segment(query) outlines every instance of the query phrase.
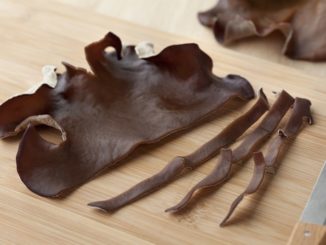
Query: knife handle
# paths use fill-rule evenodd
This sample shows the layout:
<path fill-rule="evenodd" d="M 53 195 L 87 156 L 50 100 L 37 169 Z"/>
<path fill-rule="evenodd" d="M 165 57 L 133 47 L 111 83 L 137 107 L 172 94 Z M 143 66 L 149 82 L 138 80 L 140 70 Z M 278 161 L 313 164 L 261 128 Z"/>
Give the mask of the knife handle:
<path fill-rule="evenodd" d="M 317 224 L 303 223 L 298 222 L 295 226 L 293 230 L 287 245 L 325 245 L 326 243 L 326 226 L 318 225 Z"/>

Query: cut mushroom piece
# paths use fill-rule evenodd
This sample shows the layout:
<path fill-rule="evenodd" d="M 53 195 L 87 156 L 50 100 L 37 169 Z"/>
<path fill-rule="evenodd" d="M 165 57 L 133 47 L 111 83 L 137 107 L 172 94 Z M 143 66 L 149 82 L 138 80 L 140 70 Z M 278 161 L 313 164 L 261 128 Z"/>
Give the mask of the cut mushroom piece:
<path fill-rule="evenodd" d="M 259 98 L 250 110 L 235 120 L 218 134 L 218 135 L 209 141 L 194 152 L 186 156 L 177 156 L 164 168 L 159 172 L 151 177 L 146 179 L 132 187 L 128 190 L 113 198 L 103 201 L 89 203 L 89 206 L 100 208 L 109 212 L 112 212 L 137 200 L 149 194 L 170 183 L 183 174 L 186 170 L 193 170 L 217 154 L 221 148 L 226 146 L 232 143 L 263 115 L 268 108 L 268 102 L 266 96 L 261 89 L 259 93 Z"/>
<path fill-rule="evenodd" d="M 279 132 L 271 141 L 264 157 L 261 152 L 255 153 L 254 156 L 255 166 L 253 176 L 248 186 L 244 192 L 237 197 L 231 205 L 228 213 L 219 226 L 224 226 L 227 222 L 236 208 L 245 196 L 255 193 L 259 188 L 263 180 L 265 172 L 270 172 L 275 173 L 278 164 L 283 153 L 284 154 L 285 147 L 288 143 L 289 140 L 293 140 L 299 133 L 303 126 L 307 123 L 311 125 L 313 121 L 310 110 L 311 103 L 309 100 L 301 98 L 296 98 L 294 104 L 291 116 L 287 122 L 284 129 L 279 130 Z"/>
<path fill-rule="evenodd" d="M 287 123 L 284 128 L 279 130 L 278 134 L 272 140 L 270 144 L 265 157 L 267 172 L 275 173 L 278 166 L 278 161 L 281 157 L 283 152 L 285 154 L 285 149 L 289 142 L 295 138 L 299 134 L 301 129 L 307 124 L 312 125 L 313 123 L 313 119 L 311 115 L 310 106 L 311 108 L 311 103 L 308 99 L 300 98 L 296 98 L 294 104 L 291 115 Z"/>
<path fill-rule="evenodd" d="M 217 110 L 231 100 L 237 98 L 247 101 L 254 97 L 254 92 L 249 82 L 242 77 L 233 75 L 221 78 L 212 73 L 213 62 L 210 57 L 195 44 L 171 45 L 158 54 L 145 58 L 138 58 L 134 46 L 123 46 L 121 40 L 114 33 L 109 33 L 102 39 L 85 47 L 86 58 L 94 74 L 65 63 L 66 72 L 58 75 L 58 81 L 55 88 L 43 84 L 34 94 L 17 96 L 0 105 L 0 137 L 10 136 L 23 121 L 31 117 L 35 119 L 39 115 L 49 115 L 66 134 L 66 140 L 57 146 L 41 138 L 32 124 L 28 127 L 21 140 L 17 156 L 17 167 L 20 178 L 29 189 L 39 195 L 50 197 L 62 196 L 88 181 L 101 171 L 118 163 L 141 145 L 158 142 L 167 136 L 195 126 L 209 116 L 218 116 Z M 113 47 L 114 51 L 106 52 L 106 47 Z"/>
<path fill-rule="evenodd" d="M 259 125 L 249 134 L 245 137 L 243 141 L 238 147 L 233 150 L 231 154 L 232 156 L 229 163 L 226 161 L 223 155 L 220 161 L 210 174 L 193 187 L 180 202 L 176 205 L 172 207 L 167 209 L 166 212 L 178 212 L 184 209 L 189 204 L 196 194 L 205 189 L 215 189 L 227 180 L 231 170 L 231 168 L 226 168 L 230 171 L 225 171 L 225 166 L 231 166 L 231 164 L 246 160 L 253 152 L 257 150 L 260 146 L 273 132 L 278 125 L 280 121 L 293 103 L 293 99 L 286 91 L 282 91 L 270 110 Z"/>
<path fill-rule="evenodd" d="M 224 226 L 227 221 L 234 211 L 238 205 L 243 199 L 246 195 L 249 195 L 257 191 L 259 187 L 263 181 L 265 168 L 266 164 L 264 161 L 264 159 L 263 155 L 260 151 L 259 153 L 254 153 L 253 155 L 255 164 L 254 171 L 254 176 L 251 180 L 245 191 L 237 197 L 231 205 L 229 212 L 220 224 L 220 226 Z"/>

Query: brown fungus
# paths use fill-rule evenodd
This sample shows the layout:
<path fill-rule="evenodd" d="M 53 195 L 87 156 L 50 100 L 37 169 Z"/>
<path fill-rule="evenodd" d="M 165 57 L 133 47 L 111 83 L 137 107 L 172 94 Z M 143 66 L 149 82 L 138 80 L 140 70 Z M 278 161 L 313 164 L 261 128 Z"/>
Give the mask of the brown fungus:
<path fill-rule="evenodd" d="M 280 121 L 293 103 L 293 99 L 286 91 L 282 91 L 277 99 L 269 111 L 260 123 L 251 133 L 246 136 L 240 145 L 233 150 L 223 150 L 221 159 L 217 165 L 210 174 L 194 186 L 178 204 L 166 210 L 166 212 L 178 212 L 185 208 L 188 205 L 198 192 L 208 189 L 215 189 L 227 180 L 231 172 L 231 164 L 246 160 L 252 153 L 257 150 L 260 146 L 273 132 L 278 125 Z"/>
<path fill-rule="evenodd" d="M 259 187 L 263 181 L 266 164 L 265 165 L 263 154 L 260 152 L 256 153 L 254 153 L 253 156 L 255 164 L 254 169 L 254 176 L 251 180 L 249 184 L 243 193 L 238 196 L 231 205 L 228 213 L 221 223 L 220 224 L 221 227 L 225 225 L 225 224 L 236 208 L 246 195 L 249 195 L 257 191 Z"/>
<path fill-rule="evenodd" d="M 227 222 L 236 208 L 246 195 L 254 194 L 259 188 L 263 180 L 265 172 L 275 173 L 279 161 L 281 157 L 284 153 L 285 147 L 289 140 L 293 140 L 298 134 L 302 128 L 306 123 L 311 124 L 313 123 L 312 117 L 310 111 L 311 102 L 309 100 L 301 98 L 296 98 L 294 104 L 291 116 L 287 122 L 284 129 L 280 129 L 279 131 L 269 144 L 265 156 L 265 158 L 261 152 L 254 153 L 254 160 L 255 164 L 254 171 L 252 178 L 248 186 L 244 192 L 237 197 L 231 205 L 229 211 L 226 216 L 220 224 L 220 226 L 224 226 Z"/>
<path fill-rule="evenodd" d="M 220 0 L 212 9 L 198 14 L 199 21 L 205 26 L 212 27 L 216 39 L 221 43 L 226 44 L 252 36 L 264 37 L 275 31 L 280 31 L 286 38 L 283 49 L 283 53 L 291 58 L 317 61 L 326 60 L 326 35 L 324 30 L 326 27 L 326 0 L 264 0 Z"/>
<path fill-rule="evenodd" d="M 17 96 L 0 105 L 0 137 L 4 138 L 17 133 L 25 124 L 29 125 L 22 137 L 17 155 L 17 168 L 20 178 L 30 190 L 42 196 L 55 197 L 64 195 L 87 181 L 106 168 L 118 163 L 140 145 L 158 142 L 165 137 L 183 129 L 190 128 L 196 123 L 213 114 L 230 99 L 239 98 L 246 101 L 254 97 L 254 92 L 248 81 L 238 75 L 230 75 L 223 78 L 215 76 L 212 72 L 213 63 L 210 57 L 199 49 L 198 45 L 194 44 L 173 45 L 166 48 L 157 55 L 142 59 L 137 56 L 134 46 L 123 47 L 119 38 L 111 32 L 102 39 L 85 47 L 86 58 L 93 72 L 89 73 L 84 69 L 64 63 L 67 72 L 58 75 L 58 81 L 54 89 L 47 85 L 42 85 L 34 94 Z M 33 125 L 47 119 L 49 125 L 54 126 L 65 134 L 64 141 L 59 144 L 53 144 L 41 138 Z M 104 50 L 111 46 L 116 50 L 109 53 Z M 37 115 L 46 115 L 41 118 Z"/>
<path fill-rule="evenodd" d="M 180 176 L 187 170 L 193 170 L 217 154 L 221 148 L 226 146 L 232 143 L 263 115 L 268 108 L 268 102 L 266 97 L 262 90 L 260 90 L 259 98 L 255 104 L 247 112 L 236 119 L 215 137 L 192 153 L 186 156 L 178 156 L 173 159 L 159 172 L 151 177 L 146 179 L 132 187 L 126 191 L 113 198 L 103 201 L 93 202 L 88 205 L 102 209 L 109 212 L 117 211 L 116 210 L 139 199 L 170 183 Z"/>

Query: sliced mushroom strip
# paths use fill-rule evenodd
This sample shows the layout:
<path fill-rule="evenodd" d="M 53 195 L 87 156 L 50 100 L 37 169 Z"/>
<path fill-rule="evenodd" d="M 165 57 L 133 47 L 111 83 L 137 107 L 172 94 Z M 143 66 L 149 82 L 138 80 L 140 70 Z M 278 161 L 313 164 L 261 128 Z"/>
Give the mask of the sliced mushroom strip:
<path fill-rule="evenodd" d="M 311 103 L 308 99 L 300 98 L 296 98 L 294 104 L 291 115 L 287 123 L 284 128 L 279 130 L 277 135 L 273 138 L 267 150 L 267 154 L 265 156 L 266 168 L 267 172 L 271 173 L 275 173 L 278 166 L 279 159 L 282 157 L 283 153 L 285 153 L 285 149 L 289 142 L 290 141 L 296 138 L 302 128 L 307 124 L 312 125 L 313 123 L 313 119 L 311 115 L 310 106 L 311 108 Z"/>
<path fill-rule="evenodd" d="M 232 151 L 232 157 L 228 163 L 223 156 L 221 160 L 209 175 L 194 186 L 178 204 L 172 207 L 167 209 L 166 212 L 176 212 L 180 211 L 186 207 L 197 193 L 205 189 L 214 189 L 222 183 L 226 181 L 228 176 L 231 171 L 231 167 L 227 168 L 229 170 L 224 172 L 225 166 L 231 166 L 232 163 L 236 163 L 240 161 L 246 160 L 252 153 L 257 150 L 262 143 L 271 135 L 287 111 L 293 103 L 293 99 L 286 91 L 282 91 L 270 110 L 263 119 L 261 123 L 251 133 L 245 137 L 243 141 L 237 148 Z"/>
<path fill-rule="evenodd" d="M 235 209 L 245 196 L 253 193 L 256 192 L 263 181 L 265 168 L 266 164 L 264 160 L 263 154 L 260 152 L 258 153 L 254 153 L 253 155 L 255 164 L 254 169 L 254 176 L 251 180 L 245 191 L 237 197 L 231 205 L 229 212 L 220 224 L 220 226 L 224 226 L 227 221 L 234 211 Z"/>
<path fill-rule="evenodd" d="M 230 144 L 236 140 L 240 136 L 268 110 L 268 102 L 266 96 L 261 89 L 259 93 L 259 98 L 252 108 L 235 120 L 218 134 L 218 135 L 209 141 L 194 152 L 186 156 L 180 156 L 176 157 L 171 161 L 159 172 L 151 177 L 146 179 L 132 187 L 128 190 L 117 196 L 108 200 L 89 203 L 89 206 L 100 208 L 109 212 L 112 212 L 139 199 L 172 182 L 187 170 L 191 170 L 199 166 L 217 154 L 221 148 Z"/>
<path fill-rule="evenodd" d="M 66 73 L 58 74 L 55 88 L 43 84 L 34 94 L 17 96 L 0 105 L 0 137 L 11 136 L 19 124 L 28 118 L 39 121 L 38 115 L 47 115 L 51 120 L 50 124 L 65 133 L 65 141 L 58 145 L 50 143 L 41 137 L 31 123 L 27 128 L 20 143 L 17 158 L 17 169 L 21 179 L 28 188 L 39 195 L 50 197 L 62 196 L 88 181 L 100 172 L 118 163 L 141 145 L 158 142 L 167 136 L 195 126 L 209 116 L 218 116 L 218 110 L 230 100 L 239 98 L 246 102 L 254 97 L 254 92 L 249 82 L 240 76 L 232 75 L 221 78 L 212 73 L 213 63 L 210 57 L 195 44 L 171 45 L 156 55 L 141 59 L 136 55 L 135 46 L 123 46 L 121 40 L 112 33 L 108 33 L 104 38 L 87 46 L 85 50 L 86 58 L 93 73 L 65 63 Z M 114 51 L 106 52 L 106 47 L 113 47 Z"/>
<path fill-rule="evenodd" d="M 219 226 L 224 226 L 227 222 L 236 208 L 245 196 L 251 194 L 255 193 L 259 188 L 263 180 L 265 172 L 270 172 L 275 173 L 276 169 L 281 157 L 285 152 L 285 148 L 289 141 L 294 139 L 299 133 L 303 126 L 307 123 L 312 124 L 313 122 L 311 114 L 310 109 L 311 104 L 309 100 L 301 98 L 296 98 L 294 104 L 293 110 L 291 115 L 284 129 L 279 130 L 278 134 L 273 138 L 269 145 L 264 158 L 263 154 L 260 152 L 254 154 L 254 158 L 255 166 L 253 176 L 250 183 L 246 189 L 242 194 L 237 197 L 231 205 L 228 213 Z"/>

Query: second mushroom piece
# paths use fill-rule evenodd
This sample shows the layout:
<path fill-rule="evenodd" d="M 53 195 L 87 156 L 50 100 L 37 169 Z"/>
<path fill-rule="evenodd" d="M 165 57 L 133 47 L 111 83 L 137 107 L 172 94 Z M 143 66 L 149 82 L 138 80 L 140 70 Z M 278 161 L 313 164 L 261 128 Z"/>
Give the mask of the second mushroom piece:
<path fill-rule="evenodd" d="M 219 0 L 216 6 L 207 11 L 202 12 L 198 14 L 199 21 L 204 25 L 213 28 L 214 35 L 220 43 L 227 44 L 252 36 L 265 37 L 276 31 L 281 32 L 285 37 L 283 49 L 283 53 L 289 57 L 295 59 L 318 61 L 326 61 L 326 32 L 324 31 L 326 27 L 326 0 L 226 0 Z"/>

